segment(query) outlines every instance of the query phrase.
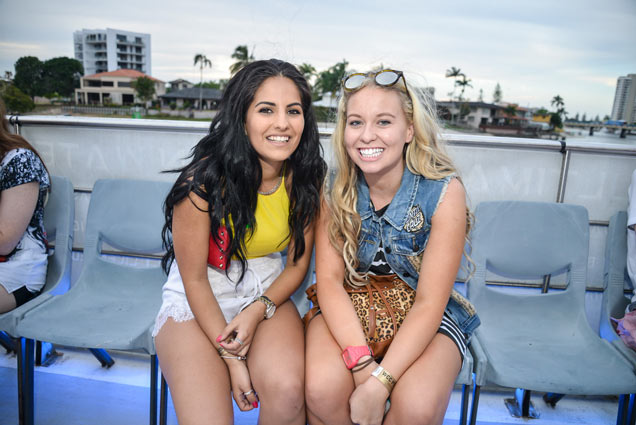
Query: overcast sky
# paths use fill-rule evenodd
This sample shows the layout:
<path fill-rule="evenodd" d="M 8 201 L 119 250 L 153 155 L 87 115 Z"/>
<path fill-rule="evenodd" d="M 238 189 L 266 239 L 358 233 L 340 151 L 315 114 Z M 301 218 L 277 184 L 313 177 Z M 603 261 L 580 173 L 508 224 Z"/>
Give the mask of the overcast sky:
<path fill-rule="evenodd" d="M 380 64 L 403 70 L 411 81 L 435 87 L 437 100 L 447 99 L 453 83 L 443 75 L 452 66 L 461 69 L 473 83 L 464 95 L 476 101 L 482 88 L 484 100 L 490 102 L 495 85 L 499 82 L 503 92 L 503 100 L 525 106 L 550 108 L 550 101 L 557 93 L 564 98 L 566 108 L 570 115 L 587 113 L 588 117 L 610 115 L 618 76 L 636 73 L 636 0 L 563 0 L 497 1 L 493 0 L 415 1 L 276 0 L 223 2 L 212 0 L 149 1 L 37 0 L 0 0 L 0 72 L 11 71 L 18 57 L 30 55 L 45 60 L 60 56 L 74 57 L 72 33 L 77 30 L 112 28 L 151 34 L 152 75 L 166 82 L 181 77 L 197 83 L 200 75 L 193 65 L 194 54 L 203 53 L 213 62 L 213 68 L 204 70 L 204 80 L 229 77 L 230 56 L 237 45 L 247 44 L 257 59 L 276 57 L 298 64 L 308 62 L 321 71 L 343 59 L 349 62 L 349 69 L 363 71 Z"/>

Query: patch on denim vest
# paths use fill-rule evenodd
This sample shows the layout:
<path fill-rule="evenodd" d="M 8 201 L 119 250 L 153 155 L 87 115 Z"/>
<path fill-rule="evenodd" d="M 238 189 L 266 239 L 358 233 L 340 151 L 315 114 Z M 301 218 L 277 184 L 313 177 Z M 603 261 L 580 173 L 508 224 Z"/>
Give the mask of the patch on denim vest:
<path fill-rule="evenodd" d="M 417 206 L 412 207 L 408 213 L 406 222 L 404 226 L 404 230 L 412 233 L 421 230 L 424 225 L 424 216 L 422 211 L 419 205 L 415 205 Z"/>

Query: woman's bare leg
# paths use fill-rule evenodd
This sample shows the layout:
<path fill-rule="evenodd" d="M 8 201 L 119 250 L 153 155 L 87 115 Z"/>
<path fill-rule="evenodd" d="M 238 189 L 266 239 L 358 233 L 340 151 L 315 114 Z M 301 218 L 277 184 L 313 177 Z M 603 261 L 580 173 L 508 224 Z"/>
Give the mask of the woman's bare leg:
<path fill-rule="evenodd" d="M 219 424 L 233 424 L 233 409 L 230 388 L 230 380 L 227 367 L 195 320 L 176 322 L 169 318 L 163 326 L 155 339 L 155 344 L 162 372 L 167 380 L 177 416 L 180 425 Z"/>
<path fill-rule="evenodd" d="M 423 353 L 399 379 L 390 397 L 391 407 L 383 423 L 384 425 L 399 424 L 442 424 L 454 384 L 461 367 L 461 356 L 459 350 L 453 341 L 445 335 L 438 333 Z"/>
<path fill-rule="evenodd" d="M 263 321 L 259 324 L 250 347 L 248 355 L 248 367 L 253 386 L 259 397 L 259 424 L 265 425 L 272 424 L 305 424 L 304 387 L 304 331 L 302 322 L 294 305 L 291 301 L 287 301 L 278 307 L 273 317 Z"/>
<path fill-rule="evenodd" d="M 306 334 L 306 381 L 305 388 L 309 423 L 313 425 L 330 424 L 351 424 L 349 405 L 349 398 L 354 389 L 354 384 L 351 373 L 346 367 L 341 356 L 341 349 L 330 333 L 322 315 L 318 315 L 310 321 Z"/>

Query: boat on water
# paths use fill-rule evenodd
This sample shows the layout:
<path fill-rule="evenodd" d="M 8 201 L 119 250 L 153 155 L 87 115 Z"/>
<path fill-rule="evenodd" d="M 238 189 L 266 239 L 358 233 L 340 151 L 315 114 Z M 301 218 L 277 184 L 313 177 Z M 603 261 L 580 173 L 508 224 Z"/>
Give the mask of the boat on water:
<path fill-rule="evenodd" d="M 586 292 L 586 317 L 591 328 L 598 333 L 602 319 L 604 251 L 609 220 L 616 212 L 627 209 L 627 193 L 632 172 L 636 167 L 636 147 L 619 141 L 598 143 L 572 138 L 564 142 L 532 138 L 468 134 L 446 133 L 447 149 L 458 167 L 467 191 L 471 207 L 488 200 L 515 200 L 570 203 L 584 206 L 588 210 L 590 240 Z M 82 268 L 87 214 L 93 186 L 98 179 L 109 178 L 170 181 L 175 177 L 160 171 L 181 167 L 192 146 L 208 131 L 209 123 L 202 122 L 50 116 L 23 116 L 11 119 L 16 129 L 38 149 L 52 174 L 68 177 L 74 186 L 75 216 L 70 286 L 76 281 Z M 116 364 L 104 369 L 89 351 L 68 347 L 54 347 L 61 354 L 51 366 L 36 368 L 35 403 L 36 423 L 53 424 L 135 424 L 148 422 L 148 355 L 141 353 L 111 352 Z M 553 408 L 543 402 L 540 394 L 534 394 L 533 402 L 542 415 L 536 424 L 615 424 L 618 405 L 617 397 L 567 396 Z M 18 423 L 18 405 L 15 354 L 0 354 L 0 374 L 3 384 L 0 399 L 0 423 Z M 527 423 L 526 419 L 512 418 L 501 400 L 510 394 L 510 390 L 492 386 L 482 389 L 478 423 Z M 108 253 L 112 261 L 143 267 L 156 264 L 157 257 L 138 257 L 114 248 Z M 446 425 L 458 423 L 461 411 L 461 387 L 453 392 L 445 421 Z M 522 292 L 542 288 L 543 282 L 500 281 L 494 284 L 505 290 Z M 330 139 L 332 129 L 326 127 L 320 129 L 321 141 L 329 167 L 335 167 Z M 236 411 L 235 424 L 256 423 L 256 412 L 240 413 Z M 562 291 L 564 280 L 555 279 L 548 284 L 548 291 Z M 457 286 L 458 291 L 465 292 L 464 276 L 459 275 Z M 169 404 L 168 423 L 176 423 L 174 412 Z"/>

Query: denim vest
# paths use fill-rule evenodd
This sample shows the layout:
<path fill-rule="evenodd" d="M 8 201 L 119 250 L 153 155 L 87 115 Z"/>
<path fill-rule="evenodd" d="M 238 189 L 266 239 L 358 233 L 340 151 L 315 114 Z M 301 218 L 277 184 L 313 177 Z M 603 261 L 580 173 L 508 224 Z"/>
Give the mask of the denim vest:
<path fill-rule="evenodd" d="M 430 234 L 431 219 L 447 187 L 451 177 L 447 177 L 439 180 L 431 180 L 412 173 L 405 167 L 400 187 L 383 216 L 379 218 L 375 216 L 369 193 L 369 189 L 363 176 L 359 175 L 357 188 L 358 192 L 357 210 L 361 219 L 361 230 L 359 240 L 358 256 L 359 264 L 358 271 L 364 273 L 368 271 L 378 249 L 380 239 L 386 254 L 386 260 L 394 272 L 413 289 L 417 288 L 421 261 Z M 464 332 L 469 335 L 481 323 L 472 304 L 453 288 L 446 310 Z"/>

